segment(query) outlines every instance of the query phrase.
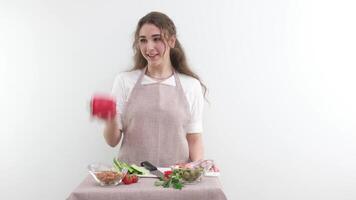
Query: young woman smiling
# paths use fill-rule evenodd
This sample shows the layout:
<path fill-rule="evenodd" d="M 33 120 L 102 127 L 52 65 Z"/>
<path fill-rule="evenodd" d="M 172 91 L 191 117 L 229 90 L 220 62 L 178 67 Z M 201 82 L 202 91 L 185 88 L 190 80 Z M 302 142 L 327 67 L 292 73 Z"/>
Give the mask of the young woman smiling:
<path fill-rule="evenodd" d="M 124 162 L 138 164 L 146 159 L 156 166 L 167 167 L 177 163 L 184 163 L 203 159 L 204 150 L 202 139 L 202 119 L 204 99 L 206 88 L 199 78 L 188 66 L 184 52 L 177 38 L 176 26 L 168 16 L 159 12 L 151 12 L 140 19 L 137 25 L 133 46 L 134 52 L 134 68 L 130 71 L 121 73 L 116 77 L 113 87 L 112 93 L 117 102 L 117 118 L 106 120 L 104 134 L 105 140 L 110 146 L 114 147 L 122 140 L 118 158 Z"/>

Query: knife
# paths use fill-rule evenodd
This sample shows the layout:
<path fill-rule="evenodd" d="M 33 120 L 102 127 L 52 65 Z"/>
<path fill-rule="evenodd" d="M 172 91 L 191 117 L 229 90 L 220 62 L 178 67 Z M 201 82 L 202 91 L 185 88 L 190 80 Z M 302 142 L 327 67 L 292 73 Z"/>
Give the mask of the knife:
<path fill-rule="evenodd" d="M 146 169 L 150 171 L 150 173 L 157 176 L 158 177 L 162 177 L 165 175 L 162 172 L 157 169 L 157 167 L 152 164 L 148 161 L 143 161 L 142 163 L 141 161 L 141 166 L 146 168 Z"/>

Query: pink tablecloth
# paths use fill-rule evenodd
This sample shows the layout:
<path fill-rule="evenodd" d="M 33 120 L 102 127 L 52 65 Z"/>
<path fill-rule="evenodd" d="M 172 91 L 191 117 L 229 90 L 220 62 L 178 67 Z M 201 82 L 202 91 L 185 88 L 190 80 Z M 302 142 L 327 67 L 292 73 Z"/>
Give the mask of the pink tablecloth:
<path fill-rule="evenodd" d="M 102 187 L 96 184 L 92 177 L 88 175 L 84 180 L 70 195 L 66 200 L 226 200 L 226 196 L 222 190 L 220 182 L 217 177 L 203 177 L 200 183 L 192 185 L 187 185 L 181 190 L 159 187 L 154 186 L 154 181 L 158 179 L 150 178 L 140 178 L 139 183 L 127 185 L 121 184 L 117 186 L 106 187 Z"/>

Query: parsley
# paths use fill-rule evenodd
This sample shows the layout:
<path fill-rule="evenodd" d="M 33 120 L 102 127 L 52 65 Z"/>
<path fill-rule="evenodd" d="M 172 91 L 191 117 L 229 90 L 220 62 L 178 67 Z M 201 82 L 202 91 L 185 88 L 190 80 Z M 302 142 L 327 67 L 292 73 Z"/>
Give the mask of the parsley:
<path fill-rule="evenodd" d="M 183 184 L 181 174 L 179 171 L 180 170 L 174 170 L 173 172 L 169 171 L 170 172 L 165 172 L 165 173 L 164 177 L 160 177 L 160 180 L 159 180 L 155 182 L 155 186 L 161 186 L 165 188 L 174 187 L 172 188 L 181 190 L 184 186 L 184 182 Z"/>

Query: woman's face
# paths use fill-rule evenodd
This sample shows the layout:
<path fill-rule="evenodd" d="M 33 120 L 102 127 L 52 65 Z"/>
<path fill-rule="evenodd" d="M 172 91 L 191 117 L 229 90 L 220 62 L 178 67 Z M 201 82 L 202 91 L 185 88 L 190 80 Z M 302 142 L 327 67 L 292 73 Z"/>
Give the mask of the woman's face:
<path fill-rule="evenodd" d="M 138 44 L 140 51 L 143 56 L 147 61 L 149 66 L 162 66 L 165 64 L 169 63 L 169 55 L 170 47 L 174 46 L 174 39 L 169 39 L 171 40 L 167 41 L 163 37 L 159 28 L 152 24 L 144 24 L 141 28 L 139 33 Z"/>

